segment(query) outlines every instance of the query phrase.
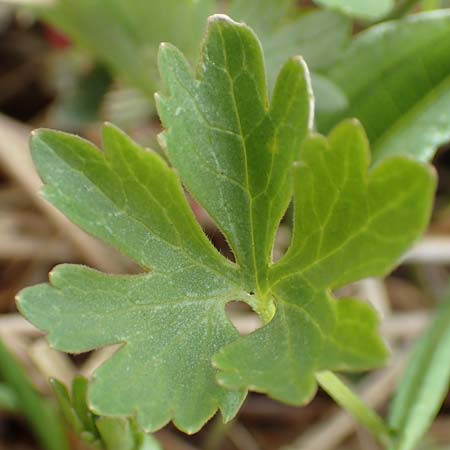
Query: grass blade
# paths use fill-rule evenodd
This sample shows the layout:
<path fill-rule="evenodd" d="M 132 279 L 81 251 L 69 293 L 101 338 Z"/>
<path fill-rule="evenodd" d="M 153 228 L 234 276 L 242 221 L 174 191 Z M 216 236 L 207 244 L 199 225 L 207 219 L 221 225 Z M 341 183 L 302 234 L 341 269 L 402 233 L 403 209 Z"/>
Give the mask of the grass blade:
<path fill-rule="evenodd" d="M 399 386 L 393 402 L 389 419 L 389 424 L 396 432 L 395 444 L 392 450 L 410 450 L 414 448 L 426 432 L 437 414 L 448 391 L 450 379 L 450 294 L 439 307 L 435 317 L 428 329 L 418 342 L 413 352 L 408 366 Z"/>
<path fill-rule="evenodd" d="M 44 401 L 36 391 L 29 380 L 23 369 L 20 365 L 7 349 L 4 344 L 0 341 L 0 375 L 17 397 L 19 410 L 25 415 L 33 430 L 43 449 L 48 450 L 69 450 L 69 445 L 64 430 L 63 425 L 51 406 Z"/>

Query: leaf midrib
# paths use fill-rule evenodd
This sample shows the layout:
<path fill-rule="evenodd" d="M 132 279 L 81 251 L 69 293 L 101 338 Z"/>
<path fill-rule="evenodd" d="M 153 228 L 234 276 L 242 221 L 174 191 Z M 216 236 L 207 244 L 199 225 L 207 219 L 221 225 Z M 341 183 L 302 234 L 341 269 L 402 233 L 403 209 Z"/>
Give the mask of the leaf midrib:
<path fill-rule="evenodd" d="M 244 153 L 245 177 L 245 182 L 246 188 L 245 192 L 247 196 L 249 204 L 248 210 L 250 227 L 251 245 L 251 251 L 252 259 L 256 288 L 259 292 L 259 274 L 256 256 L 256 250 L 254 228 L 253 205 L 253 197 L 251 193 L 248 166 L 248 150 L 246 141 L 244 138 L 242 124 L 236 100 L 234 81 L 230 75 L 229 70 L 228 56 L 225 50 L 226 46 L 225 40 L 223 35 L 222 28 L 219 28 L 220 32 L 220 36 L 222 43 L 222 52 L 227 69 L 225 72 L 229 80 L 232 90 L 231 98 L 232 98 L 235 115 L 239 130 L 239 136 Z M 242 48 L 243 44 L 240 33 L 239 33 L 239 40 Z M 238 258 L 237 254 L 235 258 Z M 244 57 L 245 53 L 243 53 Z"/>

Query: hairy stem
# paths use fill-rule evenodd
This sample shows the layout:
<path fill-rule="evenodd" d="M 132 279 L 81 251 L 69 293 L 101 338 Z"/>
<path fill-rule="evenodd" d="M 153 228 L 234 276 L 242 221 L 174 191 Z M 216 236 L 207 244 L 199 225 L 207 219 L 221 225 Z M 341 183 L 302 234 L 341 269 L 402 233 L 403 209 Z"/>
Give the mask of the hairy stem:
<path fill-rule="evenodd" d="M 353 418 L 370 431 L 385 448 L 389 448 L 392 443 L 391 434 L 389 429 L 383 419 L 372 409 L 367 405 L 346 385 L 333 373 L 329 371 L 325 371 L 316 374 L 316 379 L 319 384 L 335 401 L 339 405 L 352 415 Z"/>

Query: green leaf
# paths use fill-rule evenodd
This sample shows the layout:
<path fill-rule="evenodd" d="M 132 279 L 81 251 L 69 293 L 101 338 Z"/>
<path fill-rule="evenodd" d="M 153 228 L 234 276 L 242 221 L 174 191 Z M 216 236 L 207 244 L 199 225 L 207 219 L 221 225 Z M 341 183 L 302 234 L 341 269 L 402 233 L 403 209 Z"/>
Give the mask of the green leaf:
<path fill-rule="evenodd" d="M 89 409 L 87 403 L 87 396 L 88 382 L 84 377 L 78 376 L 73 379 L 72 385 L 72 403 L 74 411 L 82 423 L 84 431 L 87 431 L 95 435 L 98 434 L 95 422 L 95 418 L 93 414 Z"/>
<path fill-rule="evenodd" d="M 15 395 L 15 401 L 20 412 L 25 416 L 31 427 L 33 432 L 44 450 L 69 450 L 69 445 L 68 440 L 63 425 L 50 404 L 43 398 L 39 395 L 28 378 L 25 371 L 11 354 L 0 339 L 0 376 L 8 385 Z"/>
<path fill-rule="evenodd" d="M 221 15 L 211 17 L 196 76 L 179 50 L 168 44 L 161 46 L 159 64 L 168 91 L 157 100 L 164 129 L 161 139 L 173 168 L 152 151 L 142 149 L 114 127 L 106 125 L 103 135 L 103 153 L 81 138 L 42 129 L 32 137 L 32 155 L 44 183 L 44 196 L 81 227 L 122 251 L 148 271 L 132 276 L 111 276 L 82 266 L 62 265 L 52 271 L 49 284 L 29 288 L 20 294 L 18 305 L 23 314 L 44 331 L 53 347 L 75 353 L 119 343 L 121 348 L 97 370 L 88 392 L 90 408 L 104 416 L 133 416 L 147 430 L 155 430 L 171 420 L 186 432 L 196 432 L 219 408 L 227 421 L 236 414 L 248 388 L 263 391 L 288 402 L 303 403 L 315 390 L 314 372 L 324 370 L 363 370 L 383 362 L 386 351 L 377 333 L 377 319 L 371 307 L 352 299 L 333 300 L 330 290 L 364 276 L 385 274 L 427 225 L 435 183 L 433 173 L 425 166 L 400 157 L 386 162 L 368 174 L 369 149 L 361 126 L 350 121 L 337 128 L 328 139 L 309 135 L 312 118 L 310 81 L 305 63 L 299 58 L 290 58 L 280 71 L 271 100 L 268 96 L 261 45 L 250 28 Z M 227 260 L 214 249 L 197 224 L 185 198 L 180 181 L 218 224 L 234 252 L 236 263 Z M 244 339 L 240 337 L 225 315 L 225 304 L 237 300 L 245 301 L 255 309 L 267 325 Z M 271 254 L 277 229 L 294 193 L 295 227 L 290 251 L 275 265 Z"/>
<path fill-rule="evenodd" d="M 51 378 L 49 381 L 55 395 L 64 418 L 73 430 L 79 435 L 84 432 L 84 427 L 82 422 L 73 407 L 71 399 L 68 391 L 66 387 L 56 379 Z"/>
<path fill-rule="evenodd" d="M 348 100 L 348 107 L 331 114 L 324 112 L 318 118 L 319 129 L 327 131 L 345 117 L 357 117 L 365 127 L 372 145 L 374 161 L 377 162 L 386 157 L 402 154 L 409 155 L 421 161 L 428 161 L 433 157 L 437 147 L 450 139 L 450 45 L 450 10 L 433 12 L 414 15 L 406 19 L 382 24 L 358 35 L 337 63 L 326 74 L 342 91 Z"/>
<path fill-rule="evenodd" d="M 335 10 L 339 11 L 350 16 L 365 19 L 374 20 L 387 14 L 394 6 L 394 0 L 314 0 L 316 4 Z"/>
<path fill-rule="evenodd" d="M 214 359 L 214 364 L 223 371 L 218 378 L 221 384 L 231 388 L 248 387 L 289 403 L 302 404 L 311 398 L 316 388 L 314 373 L 320 370 L 364 370 L 381 364 L 386 356 L 385 348 L 376 334 L 377 320 L 370 308 L 353 300 L 333 301 L 330 290 L 367 276 L 384 275 L 392 268 L 400 256 L 425 227 L 429 216 L 434 185 L 433 174 L 425 167 L 406 159 L 398 158 L 387 160 L 368 174 L 369 150 L 364 132 L 356 122 L 346 122 L 336 128 L 328 139 L 314 135 L 304 142 L 294 176 L 294 233 L 288 253 L 271 268 L 269 275 L 272 294 L 276 305 L 276 315 L 267 326 L 226 346 Z"/>
<path fill-rule="evenodd" d="M 67 67 L 68 58 L 64 58 L 65 71 L 63 76 L 59 76 L 65 80 L 59 88 L 56 94 L 57 99 L 52 106 L 49 120 L 54 124 L 66 130 L 76 130 L 90 125 L 98 120 L 100 110 L 104 97 L 111 87 L 112 80 L 110 75 L 106 68 L 100 65 L 96 65 L 86 73 L 86 64 L 82 64 L 81 68 L 73 64 L 74 67 Z M 66 79 L 68 72 L 72 78 L 71 83 L 68 83 Z"/>
<path fill-rule="evenodd" d="M 6 384 L 0 382 L 0 411 L 7 411 L 18 412 L 20 409 L 20 404 L 16 394 L 15 393 L 12 388 L 11 388 Z"/>
<path fill-rule="evenodd" d="M 149 435 L 147 435 L 146 434 L 137 450 L 162 450 L 161 445 L 160 447 L 159 443 L 153 436 Z"/>
<path fill-rule="evenodd" d="M 102 437 L 102 439 L 107 450 L 162 450 L 156 439 L 149 435 L 145 435 L 139 432 L 136 428 L 133 421 L 119 418 L 106 417 L 102 417 L 96 420 L 97 427 Z"/>
<path fill-rule="evenodd" d="M 102 417 L 97 420 L 97 426 L 107 449 L 110 450 L 135 450 L 135 443 L 132 431 L 128 420 L 124 419 L 108 417 Z"/>
<path fill-rule="evenodd" d="M 450 296 L 447 297 L 438 308 L 434 319 L 416 345 L 406 370 L 402 377 L 391 408 L 389 423 L 396 433 L 395 450 L 410 450 L 414 449 L 428 429 L 439 410 L 447 394 L 450 384 L 450 366 L 448 362 L 450 358 Z"/>
<path fill-rule="evenodd" d="M 54 379 L 50 381 L 59 403 L 64 416 L 78 436 L 92 447 L 108 450 L 160 450 L 159 444 L 152 436 L 144 434 L 133 419 L 116 417 L 102 417 L 96 416 L 89 410 L 87 402 L 87 393 L 88 383 L 86 379 L 77 375 L 72 384 L 72 396 L 70 396 L 68 391 L 65 386 L 58 381 Z"/>
<path fill-rule="evenodd" d="M 313 75 L 312 82 L 316 106 L 315 110 L 319 116 L 322 114 L 331 114 L 345 110 L 348 106 L 348 100 L 347 98 L 340 88 L 325 76 L 315 73 Z"/>
<path fill-rule="evenodd" d="M 48 21 L 63 32 L 81 47 L 86 49 L 106 65 L 123 80 L 143 91 L 151 100 L 159 82 L 156 60 L 159 43 L 166 40 L 181 46 L 191 57 L 195 57 L 206 17 L 212 12 L 214 0 L 167 0 L 162 2 L 143 0 L 107 0 L 56 0 L 55 5 L 38 7 L 37 11 Z"/>

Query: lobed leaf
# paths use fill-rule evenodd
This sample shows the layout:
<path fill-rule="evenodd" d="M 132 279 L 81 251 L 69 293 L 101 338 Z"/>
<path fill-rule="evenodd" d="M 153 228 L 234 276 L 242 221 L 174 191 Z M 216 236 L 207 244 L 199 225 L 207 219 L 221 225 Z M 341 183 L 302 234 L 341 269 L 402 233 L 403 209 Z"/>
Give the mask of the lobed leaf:
<path fill-rule="evenodd" d="M 357 122 L 344 122 L 326 138 L 309 134 L 312 121 L 312 96 L 307 68 L 301 57 L 290 58 L 281 69 L 270 101 L 261 46 L 251 29 L 224 16 L 211 17 L 196 75 L 180 51 L 167 43 L 160 48 L 159 64 L 168 92 L 158 97 L 158 107 L 165 130 L 161 138 L 173 169 L 155 153 L 142 149 L 114 127 L 106 126 L 103 135 L 104 154 L 80 138 L 49 131 L 36 132 L 31 142 L 32 154 L 44 183 L 44 196 L 81 227 L 130 256 L 147 271 L 137 276 L 110 276 L 81 266 L 65 265 L 55 268 L 48 283 L 22 291 L 18 302 L 21 312 L 47 334 L 51 345 L 66 352 L 80 352 L 118 343 L 121 348 L 96 372 L 87 396 L 94 412 L 106 416 L 134 416 L 146 430 L 155 430 L 171 420 L 184 431 L 196 432 L 219 408 L 227 421 L 236 414 L 248 388 L 264 392 L 290 403 L 301 404 L 310 399 L 315 389 L 314 373 L 324 370 L 366 370 L 382 363 L 387 352 L 377 333 L 377 317 L 370 307 L 353 299 L 334 300 L 331 290 L 361 277 L 385 274 L 427 225 L 435 185 L 434 174 L 424 165 L 400 157 L 388 160 L 369 171 L 369 148 L 364 132 Z M 206 239 L 188 206 L 179 179 L 216 222 L 230 244 L 237 263 L 226 260 Z M 227 302 L 245 300 L 267 325 L 242 339 L 224 314 Z M 278 225 L 294 195 L 294 235 L 288 253 L 274 265 L 271 254 Z"/>

